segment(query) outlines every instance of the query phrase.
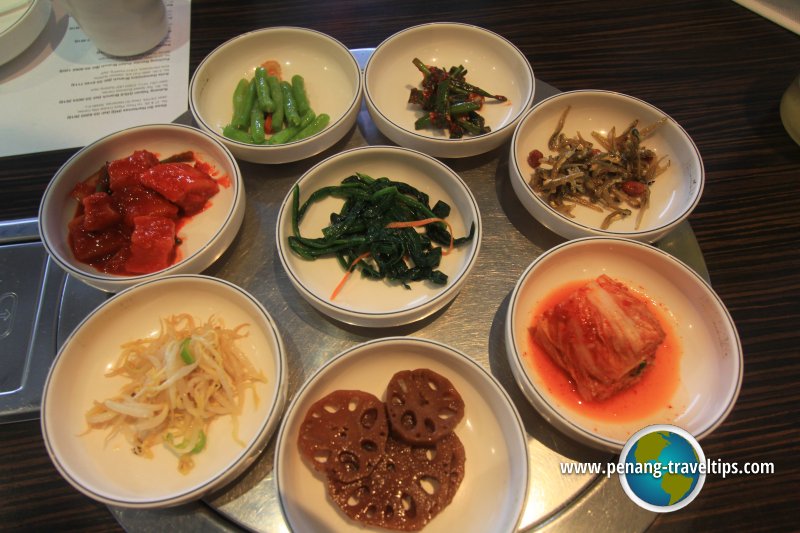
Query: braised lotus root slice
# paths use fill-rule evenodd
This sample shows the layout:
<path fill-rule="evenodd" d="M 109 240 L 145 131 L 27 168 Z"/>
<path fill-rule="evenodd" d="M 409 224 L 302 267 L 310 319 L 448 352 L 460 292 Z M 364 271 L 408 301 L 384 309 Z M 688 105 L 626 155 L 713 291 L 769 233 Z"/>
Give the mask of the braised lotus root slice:
<path fill-rule="evenodd" d="M 416 531 L 421 529 L 451 502 L 464 477 L 466 456 L 463 446 L 456 433 L 452 433 L 432 446 L 415 446 L 398 440 L 390 435 L 383 460 L 376 466 L 371 475 L 351 483 L 345 483 L 329 479 L 328 484 L 329 495 L 342 511 L 351 518 L 364 524 L 402 531 Z"/>
<path fill-rule="evenodd" d="M 324 473 L 328 478 L 347 483 L 360 479 L 370 474 L 383 455 L 388 435 L 388 425 L 384 403 L 373 395 L 362 391 L 348 390 L 337 390 L 320 399 L 310 407 L 300 427 L 298 443 L 301 452 L 317 471 Z"/>
<path fill-rule="evenodd" d="M 391 429 L 398 437 L 412 444 L 429 444 L 437 441 L 452 432 L 464 416 L 464 401 L 449 379 L 431 370 L 423 369 L 400 371 L 393 376 L 387 387 L 386 403 Z"/>

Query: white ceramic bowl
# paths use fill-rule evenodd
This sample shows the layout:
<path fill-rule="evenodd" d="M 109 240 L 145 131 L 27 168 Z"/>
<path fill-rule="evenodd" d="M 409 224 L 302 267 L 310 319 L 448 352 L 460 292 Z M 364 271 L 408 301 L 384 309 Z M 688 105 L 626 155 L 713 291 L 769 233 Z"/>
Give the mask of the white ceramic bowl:
<path fill-rule="evenodd" d="M 424 152 L 435 157 L 452 158 L 468 157 L 487 152 L 499 146 L 508 140 L 521 116 L 533 103 L 535 86 L 533 70 L 525 55 L 507 39 L 486 29 L 462 23 L 431 23 L 412 27 L 398 32 L 378 45 L 365 67 L 365 102 L 371 118 L 383 134 L 397 144 Z M 442 130 L 427 129 L 415 130 L 414 123 L 423 113 L 418 106 L 407 103 L 410 89 L 420 87 L 422 76 L 412 62 L 415 57 L 428 65 L 436 65 L 446 70 L 453 66 L 462 65 L 468 69 L 466 80 L 492 93 L 506 96 L 509 101 L 502 103 L 487 99 L 480 112 L 492 130 L 489 134 L 452 139 Z"/>
<path fill-rule="evenodd" d="M 261 304 L 245 291 L 227 282 L 206 276 L 188 275 L 169 277 L 142 283 L 107 300 L 87 317 L 68 338 L 57 355 L 46 381 L 42 400 L 41 425 L 47 450 L 57 469 L 76 489 L 94 499 L 110 505 L 134 508 L 156 508 L 177 505 L 199 498 L 231 481 L 248 467 L 266 446 L 280 419 L 285 405 L 288 377 L 285 350 L 275 323 Z M 177 471 L 177 457 L 165 448 L 153 447 L 154 456 L 151 460 L 133 455 L 123 435 L 107 441 L 107 431 L 93 430 L 87 433 L 84 415 L 94 401 L 113 397 L 127 380 L 121 377 L 109 378 L 103 375 L 117 359 L 121 342 L 158 334 L 161 317 L 184 312 L 192 314 L 197 320 L 206 321 L 212 314 L 221 318 L 228 328 L 244 323 L 249 324 L 246 337 L 237 341 L 237 345 L 268 381 L 255 384 L 259 400 L 257 406 L 247 391 L 243 412 L 239 418 L 238 435 L 244 446 L 234 442 L 231 417 L 221 417 L 210 424 L 205 451 L 194 456 L 195 466 L 186 476 Z"/>
<path fill-rule="evenodd" d="M 273 164 L 297 161 L 313 156 L 329 148 L 343 137 L 355 124 L 360 107 L 363 89 L 361 69 L 351 52 L 339 41 L 318 31 L 294 27 L 272 27 L 248 32 L 227 41 L 216 48 L 199 64 L 190 81 L 190 109 L 197 124 L 227 146 L 237 158 L 254 163 Z M 222 130 L 232 119 L 232 95 L 240 78 L 253 79 L 255 68 L 267 60 L 276 60 L 281 66 L 283 79 L 288 81 L 295 73 L 303 76 L 310 105 L 317 115 L 327 113 L 331 120 L 324 130 L 304 140 L 278 145 L 255 145 L 230 140 L 222 135 Z"/>
<path fill-rule="evenodd" d="M 233 240 L 241 225 L 245 208 L 244 184 L 239 168 L 234 158 L 224 145 L 198 129 L 176 124 L 156 124 L 129 128 L 106 136 L 82 149 L 69 159 L 57 172 L 46 189 L 39 210 L 39 230 L 45 248 L 55 262 L 70 274 L 99 289 L 110 292 L 117 292 L 140 282 L 172 274 L 195 274 L 203 271 L 222 255 Z M 198 159 L 213 166 L 218 173 L 217 178 L 228 177 L 220 180 L 220 190 L 210 201 L 210 206 L 192 217 L 177 233 L 183 242 L 178 246 L 179 260 L 164 270 L 144 275 L 128 276 L 107 274 L 77 260 L 71 251 L 68 238 L 68 224 L 75 214 L 78 203 L 69 195 L 74 186 L 88 177 L 109 161 L 128 156 L 136 150 L 147 149 L 162 158 L 189 150 L 193 151 Z"/>
<path fill-rule="evenodd" d="M 19 2 L 20 7 L 0 15 L 0 65 L 7 63 L 18 56 L 28 48 L 44 30 L 52 10 L 50 0 L 30 0 L 26 2 Z"/>
<path fill-rule="evenodd" d="M 645 242 L 653 242 L 661 238 L 689 216 L 700 200 L 705 180 L 704 166 L 698 149 L 685 130 L 673 119 L 657 108 L 637 98 L 614 92 L 598 90 L 579 90 L 557 94 L 540 102 L 527 112 L 516 128 L 510 147 L 509 166 L 512 186 L 523 205 L 540 223 L 561 236 L 570 239 L 594 235 L 623 237 Z M 635 119 L 639 119 L 640 128 L 654 123 L 665 115 L 668 120 L 641 144 L 655 150 L 658 156 L 666 155 L 670 161 L 669 169 L 657 178 L 651 188 L 651 204 L 644 213 L 640 228 L 635 228 L 635 214 L 622 220 L 615 220 L 606 231 L 600 228 L 608 212 L 602 213 L 580 205 L 573 210 L 574 219 L 555 210 L 528 185 L 534 169 L 527 162 L 528 155 L 534 148 L 546 155 L 551 154 L 546 144 L 567 105 L 572 107 L 566 119 L 562 132 L 571 137 L 580 132 L 583 138 L 602 148 L 591 136 L 592 130 L 606 134 L 613 126 L 619 133 Z"/>
<path fill-rule="evenodd" d="M 303 461 L 297 447 L 299 426 L 312 403 L 331 392 L 341 389 L 362 390 L 385 400 L 385 390 L 392 376 L 398 371 L 428 368 L 448 378 L 464 399 L 466 415 L 454 430 L 464 445 L 466 455 L 465 476 L 451 504 L 425 526 L 425 532 L 510 532 L 516 530 L 526 499 L 529 475 L 527 441 L 521 420 L 507 393 L 491 374 L 469 356 L 438 342 L 410 337 L 392 337 L 367 342 L 344 351 L 329 361 L 303 384 L 289 406 L 277 437 L 275 460 L 275 471 L 281 508 L 290 528 L 295 531 L 330 531 L 345 532 L 366 531 L 363 527 L 348 519 L 327 497 L 324 480 Z"/>
<path fill-rule="evenodd" d="M 622 238 L 588 237 L 561 244 L 539 256 L 523 273 L 512 292 L 506 322 L 506 348 L 515 379 L 527 398 L 543 417 L 564 433 L 591 446 L 619 453 L 629 436 L 643 427 L 654 424 L 674 424 L 688 431 L 700 441 L 722 423 L 731 411 L 738 396 L 742 380 L 743 362 L 742 349 L 734 323 L 723 303 L 710 286 L 690 268 L 667 253 L 649 245 Z M 529 331 L 536 307 L 554 290 L 569 282 L 593 279 L 602 274 L 617 279 L 656 304 L 676 338 L 680 355 L 679 382 L 670 402 L 640 417 L 624 421 L 602 420 L 588 414 L 574 404 L 567 405 L 551 389 L 530 359 Z"/>
<path fill-rule="evenodd" d="M 440 199 L 452 207 L 448 222 L 452 225 L 454 238 L 468 235 L 471 223 L 476 225 L 473 239 L 442 257 L 439 269 L 449 277 L 445 286 L 424 282 L 412 282 L 410 291 L 386 281 L 363 278 L 358 272 L 354 273 L 334 301 L 329 297 L 345 273 L 334 256 L 311 261 L 300 257 L 289 248 L 287 239 L 292 234 L 292 189 L 286 196 L 279 212 L 276 233 L 279 256 L 292 284 L 309 303 L 323 313 L 344 323 L 373 327 L 390 327 L 411 323 L 433 314 L 455 298 L 477 259 L 482 237 L 482 225 L 476 199 L 461 178 L 446 165 L 424 154 L 400 147 L 368 146 L 349 150 L 328 158 L 308 170 L 298 181 L 301 205 L 315 191 L 324 186 L 339 185 L 342 180 L 356 172 L 364 173 L 374 178 L 386 177 L 391 180 L 405 182 L 430 195 L 431 207 Z M 321 236 L 321 229 L 330 224 L 329 214 L 340 211 L 344 200 L 330 198 L 311 205 L 300 224 L 301 236 L 312 238 Z"/>

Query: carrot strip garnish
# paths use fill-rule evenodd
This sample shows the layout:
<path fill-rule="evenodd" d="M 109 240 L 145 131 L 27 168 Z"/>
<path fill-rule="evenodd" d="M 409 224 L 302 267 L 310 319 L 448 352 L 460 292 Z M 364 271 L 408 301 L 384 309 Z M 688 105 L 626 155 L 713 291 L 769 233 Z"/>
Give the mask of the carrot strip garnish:
<path fill-rule="evenodd" d="M 332 293 L 330 297 L 332 301 L 336 297 L 343 287 L 345 283 L 349 278 L 355 267 L 360 261 L 370 256 L 370 252 L 365 252 L 356 258 L 350 265 L 347 269 L 343 277 Z"/>
<path fill-rule="evenodd" d="M 442 254 L 445 255 L 449 254 L 452 250 L 454 246 L 453 233 L 453 229 L 449 222 L 441 218 L 428 218 L 426 219 L 411 221 L 404 221 L 392 222 L 386 225 L 386 228 L 393 229 L 397 228 L 418 227 L 424 226 L 428 224 L 439 222 L 444 223 L 447 227 L 450 234 L 450 242 L 447 250 L 443 250 Z"/>
<path fill-rule="evenodd" d="M 280 80 L 282 79 L 282 71 L 280 63 L 274 60 L 265 60 L 260 66 L 264 67 L 268 75 L 274 76 Z"/>

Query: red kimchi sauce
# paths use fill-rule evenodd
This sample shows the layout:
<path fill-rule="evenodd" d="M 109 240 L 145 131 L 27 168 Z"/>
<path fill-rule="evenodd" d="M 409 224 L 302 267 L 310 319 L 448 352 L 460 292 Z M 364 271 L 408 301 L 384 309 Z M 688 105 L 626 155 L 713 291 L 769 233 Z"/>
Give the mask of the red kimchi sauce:
<path fill-rule="evenodd" d="M 527 342 L 528 351 L 524 355 L 528 362 L 546 385 L 548 392 L 562 405 L 573 411 L 594 419 L 609 422 L 625 422 L 637 420 L 665 409 L 673 410 L 672 400 L 680 382 L 680 363 L 682 350 L 673 326 L 666 316 L 666 310 L 637 291 L 659 322 L 666 335 L 664 342 L 657 349 L 653 363 L 646 368 L 640 381 L 604 400 L 598 401 L 587 401 L 580 397 L 570 376 L 528 335 Z M 532 327 L 543 312 L 559 303 L 590 280 L 580 280 L 567 283 L 551 292 L 539 302 L 533 313 Z"/>

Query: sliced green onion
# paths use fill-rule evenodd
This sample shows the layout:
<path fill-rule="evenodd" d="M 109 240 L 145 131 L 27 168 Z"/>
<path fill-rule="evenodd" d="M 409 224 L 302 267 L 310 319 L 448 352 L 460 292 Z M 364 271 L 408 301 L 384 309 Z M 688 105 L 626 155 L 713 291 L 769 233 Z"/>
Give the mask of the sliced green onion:
<path fill-rule="evenodd" d="M 176 444 L 174 441 L 174 437 L 171 433 L 167 433 L 164 438 L 165 441 L 171 446 L 178 449 L 185 447 L 186 443 L 184 442 L 180 444 Z"/>
<path fill-rule="evenodd" d="M 170 433 L 166 433 L 164 439 L 168 445 L 176 450 L 182 452 L 186 448 L 190 441 L 184 438 L 179 444 L 175 442 L 174 436 Z M 195 454 L 200 452 L 205 448 L 206 442 L 206 436 L 203 430 L 198 430 L 196 444 L 189 453 Z"/>
<path fill-rule="evenodd" d="M 191 451 L 190 453 L 195 454 L 201 452 L 204 448 L 206 444 L 206 436 L 204 431 L 200 430 L 197 443 Z"/>
<path fill-rule="evenodd" d="M 180 346 L 180 355 L 182 359 L 187 365 L 195 362 L 195 359 L 190 352 L 188 348 L 189 344 L 191 340 L 191 337 L 187 337 L 187 338 L 183 340 Z"/>

